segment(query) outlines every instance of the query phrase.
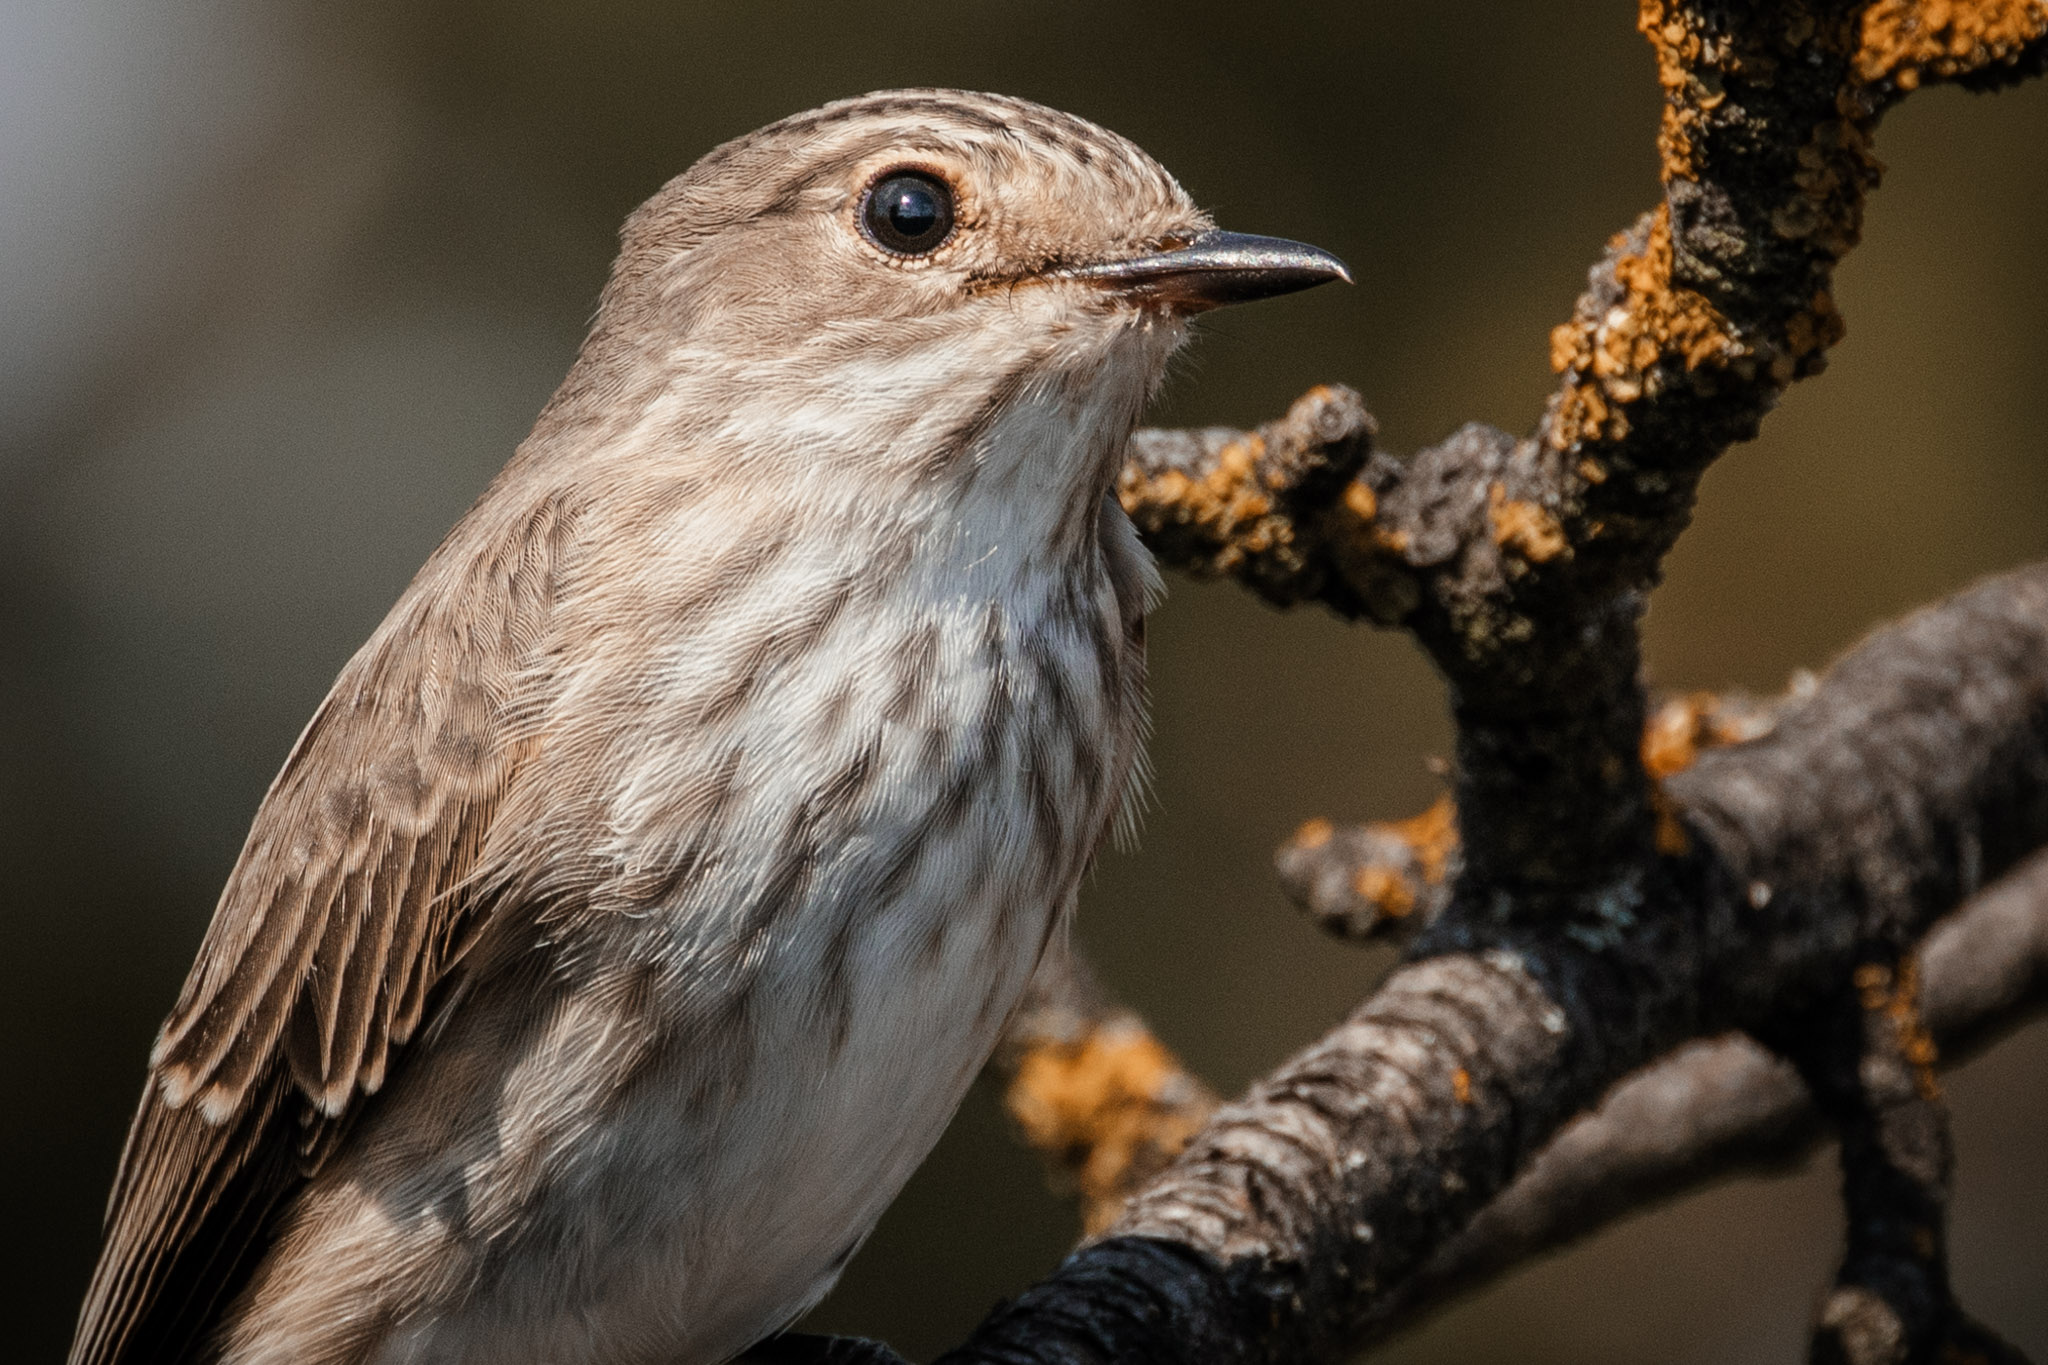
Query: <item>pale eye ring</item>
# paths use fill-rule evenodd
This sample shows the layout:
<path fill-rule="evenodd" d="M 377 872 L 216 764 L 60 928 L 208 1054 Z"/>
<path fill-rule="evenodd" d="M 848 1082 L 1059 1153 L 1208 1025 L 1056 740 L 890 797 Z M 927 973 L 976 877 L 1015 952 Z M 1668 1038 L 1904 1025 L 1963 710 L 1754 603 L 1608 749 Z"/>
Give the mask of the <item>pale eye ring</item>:
<path fill-rule="evenodd" d="M 913 257 L 928 255 L 952 237 L 955 224 L 955 204 L 952 188 L 944 179 L 923 170 L 903 169 L 885 173 L 873 183 L 864 196 L 859 215 L 862 232 L 877 246 L 894 255 Z"/>

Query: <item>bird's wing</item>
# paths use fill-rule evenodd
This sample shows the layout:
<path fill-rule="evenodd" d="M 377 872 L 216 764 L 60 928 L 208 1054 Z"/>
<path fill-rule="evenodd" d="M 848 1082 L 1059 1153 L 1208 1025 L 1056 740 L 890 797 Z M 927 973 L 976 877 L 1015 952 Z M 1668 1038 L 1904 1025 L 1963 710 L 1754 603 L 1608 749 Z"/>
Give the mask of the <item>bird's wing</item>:
<path fill-rule="evenodd" d="M 181 1361 L 199 1348 L 229 1296 L 259 1259 L 270 1215 L 316 1164 L 363 1098 L 380 1088 L 396 1053 L 436 1011 L 439 985 L 495 912 L 464 889 L 524 751 L 505 731 L 523 658 L 544 625 L 566 516 L 545 504 L 483 536 L 475 512 L 436 554 L 390 617 L 341 674 L 267 793 L 178 1002 L 162 1030 L 108 1209 L 106 1238 L 70 1356 L 71 1365 Z"/>
<path fill-rule="evenodd" d="M 1150 771 L 1144 742 L 1146 726 L 1146 616 L 1164 595 L 1164 586 L 1155 562 L 1112 492 L 1103 499 L 1099 529 L 1104 561 L 1117 606 L 1121 635 L 1116 643 L 1118 703 L 1117 712 L 1131 727 L 1115 735 L 1112 752 L 1116 785 L 1110 818 L 1097 838 L 1095 853 L 1106 840 L 1126 847 L 1134 845 L 1139 815 L 1149 795 Z"/>

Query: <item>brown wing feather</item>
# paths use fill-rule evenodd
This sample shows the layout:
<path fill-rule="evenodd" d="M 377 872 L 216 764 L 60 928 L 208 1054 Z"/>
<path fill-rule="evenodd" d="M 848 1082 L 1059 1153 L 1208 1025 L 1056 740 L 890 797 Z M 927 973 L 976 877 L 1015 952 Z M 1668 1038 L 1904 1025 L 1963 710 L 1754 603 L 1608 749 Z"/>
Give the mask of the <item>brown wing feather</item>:
<path fill-rule="evenodd" d="M 1132 724 L 1129 732 L 1120 734 L 1112 753 L 1118 796 L 1104 830 L 1098 835 L 1091 856 L 1107 841 L 1126 846 L 1134 843 L 1138 819 L 1147 798 L 1150 777 L 1145 740 L 1148 726 L 1146 700 L 1146 619 L 1164 591 L 1157 568 L 1112 492 L 1103 499 L 1097 531 L 1119 612 L 1121 629 L 1118 676 L 1120 714 Z"/>
<path fill-rule="evenodd" d="M 494 518 L 489 495 L 434 556 L 378 632 L 344 670 L 267 793 L 176 1007 L 163 1027 L 108 1210 L 106 1238 L 69 1359 L 72 1365 L 179 1361 L 199 1356 L 224 1304 L 262 1256 L 269 1221 L 385 1077 L 393 1056 L 429 1018 L 436 991 L 487 910 L 463 890 L 525 749 L 505 733 L 524 659 L 545 625 L 557 558 L 574 520 L 553 501 Z"/>

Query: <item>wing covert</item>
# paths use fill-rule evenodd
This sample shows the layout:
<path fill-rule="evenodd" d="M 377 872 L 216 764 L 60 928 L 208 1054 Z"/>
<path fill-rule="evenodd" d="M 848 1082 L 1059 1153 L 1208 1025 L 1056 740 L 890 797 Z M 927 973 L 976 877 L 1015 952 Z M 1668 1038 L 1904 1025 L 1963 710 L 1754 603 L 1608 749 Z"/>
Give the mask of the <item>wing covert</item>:
<path fill-rule="evenodd" d="M 484 542 L 478 509 L 449 537 L 374 636 L 347 666 L 306 728 L 263 801 L 188 978 L 153 1050 L 149 1082 L 128 1139 L 108 1209 L 106 1238 L 70 1355 L 71 1365 L 184 1359 L 212 1328 L 221 1307 L 260 1255 L 270 1215 L 316 1165 L 365 1098 L 382 1087 L 395 1053 L 430 1019 L 436 991 L 492 916 L 467 886 L 494 819 L 534 741 L 509 733 L 525 660 L 543 630 L 569 517 L 547 501 Z"/>

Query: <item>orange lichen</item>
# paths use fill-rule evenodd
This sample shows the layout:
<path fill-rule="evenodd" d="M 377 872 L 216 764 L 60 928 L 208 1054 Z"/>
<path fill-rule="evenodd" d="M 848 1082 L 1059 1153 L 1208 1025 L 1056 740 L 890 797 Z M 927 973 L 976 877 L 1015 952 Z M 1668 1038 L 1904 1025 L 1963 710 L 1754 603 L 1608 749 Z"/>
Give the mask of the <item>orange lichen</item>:
<path fill-rule="evenodd" d="M 1654 847 L 1659 855 L 1667 857 L 1682 857 L 1691 851 L 1691 841 L 1678 810 L 1660 785 L 1651 790 L 1651 806 L 1654 819 Z"/>
<path fill-rule="evenodd" d="M 1226 546 L 1217 559 L 1216 569 L 1229 570 L 1247 553 L 1262 553 L 1275 548 L 1292 533 L 1285 519 L 1272 516 L 1274 501 L 1259 475 L 1258 462 L 1265 452 L 1264 441 L 1254 432 L 1221 447 L 1211 468 L 1197 479 L 1176 468 L 1149 474 L 1127 463 L 1120 476 L 1117 496 L 1128 514 L 1137 515 L 1145 507 L 1171 506 L 1180 522 L 1203 527 Z"/>
<path fill-rule="evenodd" d="M 1451 1078 L 1453 1094 L 1456 1103 L 1462 1106 L 1472 1104 L 1472 1085 L 1470 1073 L 1463 1066 L 1453 1070 Z"/>
<path fill-rule="evenodd" d="M 1131 1189 L 1181 1148 L 1205 1120 L 1213 1101 L 1160 1042 L 1128 1017 L 1095 1029 L 1074 1043 L 1048 1042 L 1033 1047 L 1021 1057 L 1005 1097 L 1006 1108 L 1033 1147 L 1062 1162 L 1082 1203 L 1085 1228 L 1091 1236 L 1110 1224 Z"/>
<path fill-rule="evenodd" d="M 1668 205 L 1658 206 L 1643 252 L 1618 258 L 1614 275 L 1632 297 L 1641 297 L 1650 307 L 1629 312 L 1642 314 L 1642 325 L 1611 327 L 1592 350 L 1591 372 L 1596 376 L 1618 378 L 1643 372 L 1663 354 L 1682 358 L 1688 370 L 1726 355 L 1731 347 L 1723 318 L 1702 295 L 1671 286 L 1673 257 Z"/>
<path fill-rule="evenodd" d="M 1561 374 L 1573 369 L 1580 357 L 1580 339 L 1581 329 L 1573 323 L 1567 322 L 1558 325 L 1552 329 L 1549 336 L 1550 350 L 1550 362 L 1553 372 Z"/>
<path fill-rule="evenodd" d="M 1628 436 L 1633 407 L 1682 369 L 1703 390 L 1714 382 L 1705 372 L 1733 369 L 1742 381 L 1782 386 L 1820 367 L 1819 354 L 1843 336 L 1842 321 L 1825 289 L 1815 290 L 1802 306 L 1764 325 L 1748 321 L 1739 333 L 1705 296 L 1674 282 L 1669 207 L 1659 206 L 1641 249 L 1629 252 L 1618 238 L 1613 274 L 1625 297 L 1612 307 L 1586 307 L 1550 335 L 1551 366 L 1566 379 L 1547 421 L 1546 438 L 1555 450 Z M 1856 37 L 1846 22 L 1819 21 L 1805 5 L 1789 4 L 1778 27 L 1740 42 L 1693 29 L 1693 10 L 1672 0 L 1640 0 L 1638 26 L 1653 48 L 1666 103 L 1658 141 L 1664 182 L 1698 179 L 1702 138 L 1724 113 L 1732 77 L 1767 87 L 1779 63 L 1845 51 Z M 1770 228 L 1780 239 L 1810 247 L 1823 263 L 1842 257 L 1858 239 L 1864 197 L 1882 169 L 1868 150 L 1877 109 L 1849 85 L 1826 116 L 1806 131 L 1786 199 L 1770 209 Z M 1881 0 L 1864 23 L 1865 54 L 1939 49 L 1949 63 L 2011 59 L 2045 21 L 2040 0 L 1988 0 L 1975 7 L 1926 0 L 1941 22 L 1937 34 L 1908 0 Z"/>
<path fill-rule="evenodd" d="M 1368 864 L 1357 869 L 1352 875 L 1352 889 L 1357 896 L 1384 918 L 1401 919 L 1413 912 L 1417 902 L 1416 893 L 1403 874 L 1378 864 Z"/>
<path fill-rule="evenodd" d="M 1676 808 L 1663 791 L 1662 782 L 1691 766 L 1704 749 L 1748 740 L 1762 734 L 1769 724 L 1756 714 L 1727 710 L 1712 693 L 1697 692 L 1663 701 L 1646 722 L 1640 749 L 1641 762 L 1652 783 L 1652 807 L 1656 822 L 1655 839 L 1659 853 L 1679 857 L 1689 850 L 1690 842 Z"/>
<path fill-rule="evenodd" d="M 1802 134 L 1787 126 L 1779 136 L 1803 135 L 1785 199 L 1769 206 L 1768 225 L 1778 239 L 1808 250 L 1818 275 L 1858 240 L 1865 197 L 1882 172 L 1870 145 L 1886 82 L 1896 91 L 2018 62 L 2048 40 L 2048 5 L 2039 0 L 1874 0 L 1857 15 L 1834 15 L 1797 2 L 1785 5 L 1779 22 L 1737 37 L 1694 28 L 1694 9 L 1675 0 L 1639 0 L 1638 27 L 1652 46 L 1665 99 L 1659 142 L 1661 174 L 1666 183 L 1699 179 L 1704 136 L 1724 120 L 1756 116 L 1728 106 L 1734 79 L 1753 91 L 1773 86 L 1786 63 L 1849 60 L 1849 79 Z M 1550 334 L 1551 366 L 1566 379 L 1547 421 L 1546 438 L 1554 450 L 1627 437 L 1633 408 L 1678 371 L 1733 369 L 1743 382 L 1781 387 L 1820 368 L 1820 355 L 1844 336 L 1843 322 L 1824 286 L 1777 318 L 1745 319 L 1740 334 L 1706 298 L 1673 282 L 1669 210 L 1659 207 L 1641 250 L 1619 255 L 1612 270 L 1624 297 L 1612 307 L 1589 306 Z"/>
<path fill-rule="evenodd" d="M 1345 487 L 1340 503 L 1352 520 L 1334 528 L 1334 533 L 1349 540 L 1364 556 L 1389 555 L 1398 558 L 1407 552 L 1410 542 L 1407 533 L 1379 523 L 1379 499 L 1373 489 L 1363 481 L 1355 479 Z"/>
<path fill-rule="evenodd" d="M 1305 849 L 1316 849 L 1327 843 L 1334 833 L 1334 825 L 1327 818 L 1315 817 L 1303 823 L 1297 830 L 1293 840 L 1295 846 Z"/>
<path fill-rule="evenodd" d="M 1180 441 L 1172 458 L 1146 460 L 1139 446 L 1118 474 L 1117 495 L 1122 507 L 1148 537 L 1158 537 L 1175 546 L 1170 555 L 1184 567 L 1215 575 L 1246 571 L 1282 577 L 1301 570 L 1302 533 L 1288 503 L 1304 482 L 1350 472 L 1368 444 L 1374 426 L 1355 394 L 1338 386 L 1316 385 L 1294 402 L 1284 417 L 1253 432 L 1204 433 L 1194 438 L 1192 451 Z M 1345 506 L 1370 529 L 1378 507 L 1370 486 L 1354 483 L 1344 497 Z M 1316 534 L 1327 535 L 1331 529 L 1317 520 Z"/>
<path fill-rule="evenodd" d="M 1596 317 L 1580 316 L 1552 331 L 1552 368 L 1570 378 L 1549 427 L 1549 440 L 1556 449 L 1565 449 L 1580 441 L 1623 438 L 1629 429 L 1625 407 L 1654 391 L 1653 366 L 1681 363 L 1687 371 L 1725 366 L 1742 353 L 1720 312 L 1698 292 L 1671 284 L 1672 252 L 1668 206 L 1660 206 L 1653 216 L 1643 249 L 1620 256 L 1613 265 L 1614 277 L 1626 292 L 1625 300 Z"/>
<path fill-rule="evenodd" d="M 1666 101 L 1658 139 L 1661 173 L 1665 181 L 1696 178 L 1696 161 L 1692 133 L 1702 119 L 1699 101 L 1687 98 L 1702 51 L 1701 39 L 1686 27 L 1684 12 L 1659 0 L 1639 0 L 1638 29 L 1650 42 L 1656 55 L 1659 82 L 1665 92 Z"/>
<path fill-rule="evenodd" d="M 1570 547 L 1559 522 L 1539 505 L 1532 502 L 1509 499 L 1502 484 L 1495 482 L 1489 486 L 1488 516 L 1492 537 L 1496 544 L 1514 550 L 1531 563 L 1542 563 L 1564 552 Z"/>
<path fill-rule="evenodd" d="M 1459 841 L 1455 805 L 1448 794 L 1441 796 L 1421 814 L 1402 820 L 1391 822 L 1384 827 L 1407 844 L 1414 852 L 1422 877 L 1431 884 L 1441 883 L 1447 874 Z"/>
<path fill-rule="evenodd" d="M 1376 519 L 1378 510 L 1377 497 L 1372 488 L 1362 482 L 1355 480 L 1346 487 L 1343 497 L 1343 504 L 1351 513 L 1362 521 L 1370 522 Z"/>
<path fill-rule="evenodd" d="M 1378 922 L 1407 920 L 1424 904 L 1431 888 L 1440 887 L 1448 877 L 1458 844 L 1455 808 L 1449 795 L 1443 795 L 1423 812 L 1404 820 L 1372 823 L 1367 830 L 1380 841 L 1393 840 L 1404 846 L 1405 853 L 1370 854 L 1348 869 L 1348 887 L 1354 898 L 1374 913 L 1366 925 L 1349 927 L 1346 931 L 1370 935 Z M 1288 853 L 1322 848 L 1335 834 L 1327 820 L 1313 819 L 1300 826 L 1288 847 Z"/>
<path fill-rule="evenodd" d="M 1694 693 L 1666 701 L 1655 710 L 1646 724 L 1641 746 L 1641 756 L 1644 767 L 1653 780 L 1660 781 L 1689 767 L 1702 749 L 1713 743 L 1707 721 L 1715 701 L 1709 693 Z"/>
<path fill-rule="evenodd" d="M 1852 980 L 1864 1011 L 1881 1015 L 1893 1030 L 1898 1053 L 1912 1069 L 1917 1093 L 1928 1102 L 1939 1098 L 1940 1091 L 1934 1068 L 1939 1056 L 1937 1046 L 1918 1009 L 1918 960 L 1910 955 L 1899 961 L 1896 971 L 1882 963 L 1862 963 L 1853 971 Z"/>
<path fill-rule="evenodd" d="M 1641 750 L 1642 764 L 1653 779 L 1661 781 L 1690 766 L 1704 749 L 1748 741 L 1769 732 L 1769 716 L 1760 709 L 1723 701 L 1710 692 L 1700 691 L 1663 700 L 1646 723 Z"/>
<path fill-rule="evenodd" d="M 1863 12 L 1859 46 L 1853 63 L 1856 76 L 1867 85 L 1889 80 L 1901 91 L 1911 91 L 1927 79 L 1947 79 L 2017 59 L 2025 47 L 2048 36 L 2048 5 L 2032 0 L 1878 0 Z"/>

